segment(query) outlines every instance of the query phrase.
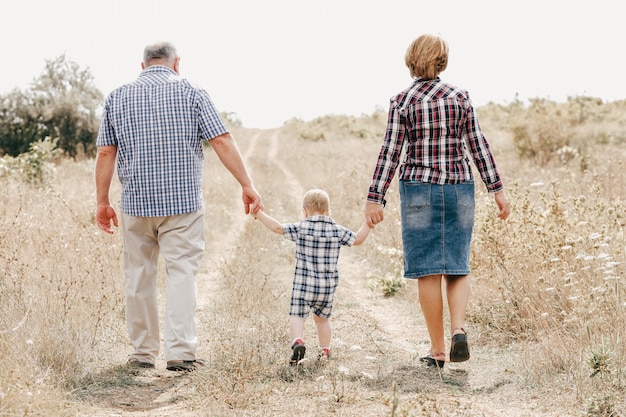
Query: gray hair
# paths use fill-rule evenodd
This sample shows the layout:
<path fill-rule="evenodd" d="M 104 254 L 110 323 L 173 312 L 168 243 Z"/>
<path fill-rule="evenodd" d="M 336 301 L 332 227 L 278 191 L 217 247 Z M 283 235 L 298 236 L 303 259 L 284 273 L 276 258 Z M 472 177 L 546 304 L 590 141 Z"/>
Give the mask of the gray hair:
<path fill-rule="evenodd" d="M 148 66 L 152 60 L 164 60 L 168 63 L 172 63 L 177 56 L 177 51 L 174 45 L 168 42 L 159 42 L 145 47 L 143 57 L 143 61 L 144 65 Z"/>

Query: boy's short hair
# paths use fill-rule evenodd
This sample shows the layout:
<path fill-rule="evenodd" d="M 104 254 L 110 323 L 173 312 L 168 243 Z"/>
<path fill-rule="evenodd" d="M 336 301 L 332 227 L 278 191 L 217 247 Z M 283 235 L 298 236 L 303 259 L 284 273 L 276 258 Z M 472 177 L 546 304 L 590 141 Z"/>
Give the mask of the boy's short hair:
<path fill-rule="evenodd" d="M 448 46 L 445 40 L 438 36 L 425 34 L 414 40 L 408 48 L 405 55 L 405 63 L 410 71 L 412 77 L 416 77 L 430 79 L 434 79 L 442 72 L 446 69 L 448 62 Z"/>
<path fill-rule="evenodd" d="M 326 191 L 319 189 L 313 189 L 306 192 L 303 199 L 303 206 L 309 213 L 328 214 L 330 209 L 330 201 L 328 193 Z"/>

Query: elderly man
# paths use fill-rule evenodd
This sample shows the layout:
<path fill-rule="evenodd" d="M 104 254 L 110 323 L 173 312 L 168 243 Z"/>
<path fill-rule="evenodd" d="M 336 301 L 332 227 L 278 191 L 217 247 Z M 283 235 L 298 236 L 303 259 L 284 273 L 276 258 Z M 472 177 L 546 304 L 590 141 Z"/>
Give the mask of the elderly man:
<path fill-rule="evenodd" d="M 136 80 L 113 91 L 106 100 L 97 141 L 98 148 L 95 172 L 97 196 L 96 222 L 104 232 L 113 233 L 111 226 L 118 226 L 117 215 L 109 200 L 109 191 L 117 159 L 118 176 L 122 186 L 120 207 L 124 250 L 127 328 L 134 350 L 127 361 L 131 367 L 154 368 L 160 345 L 157 297 L 157 264 L 159 253 L 164 257 L 167 273 L 167 296 L 164 324 L 164 348 L 168 371 L 193 371 L 200 362 L 196 357 L 196 277 L 204 250 L 204 210 L 202 190 L 203 141 L 208 140 L 221 161 L 242 187 L 242 197 L 246 214 L 259 212 L 263 207 L 261 198 L 254 186 L 237 145 L 223 123 L 208 94 L 179 75 L 179 56 L 171 43 L 158 43 L 145 47 L 141 73 Z"/>

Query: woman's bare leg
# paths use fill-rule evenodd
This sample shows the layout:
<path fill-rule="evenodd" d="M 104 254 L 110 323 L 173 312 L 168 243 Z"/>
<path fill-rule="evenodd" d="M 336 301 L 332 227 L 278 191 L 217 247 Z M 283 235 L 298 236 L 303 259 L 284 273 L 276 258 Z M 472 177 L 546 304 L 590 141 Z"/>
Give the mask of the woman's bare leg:
<path fill-rule="evenodd" d="M 431 343 L 431 349 L 430 354 L 436 359 L 441 360 L 445 360 L 445 348 L 443 318 L 443 303 L 441 281 L 442 275 L 431 275 L 418 278 L 418 284 L 419 298 L 420 304 L 427 326 Z"/>
<path fill-rule="evenodd" d="M 451 335 L 462 333 L 465 325 L 466 313 L 470 295 L 470 286 L 468 274 L 463 276 L 446 276 L 446 288 L 449 312 L 450 312 L 450 325 Z"/>

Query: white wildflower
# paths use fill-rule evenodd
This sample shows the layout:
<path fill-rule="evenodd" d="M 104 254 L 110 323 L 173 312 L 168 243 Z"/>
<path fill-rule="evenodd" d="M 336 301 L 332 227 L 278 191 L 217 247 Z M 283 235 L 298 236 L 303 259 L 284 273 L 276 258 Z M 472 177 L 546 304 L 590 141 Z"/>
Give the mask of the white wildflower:
<path fill-rule="evenodd" d="M 345 375 L 347 375 L 349 373 L 349 369 L 343 366 L 340 366 L 337 368 L 338 372 L 343 373 Z"/>

